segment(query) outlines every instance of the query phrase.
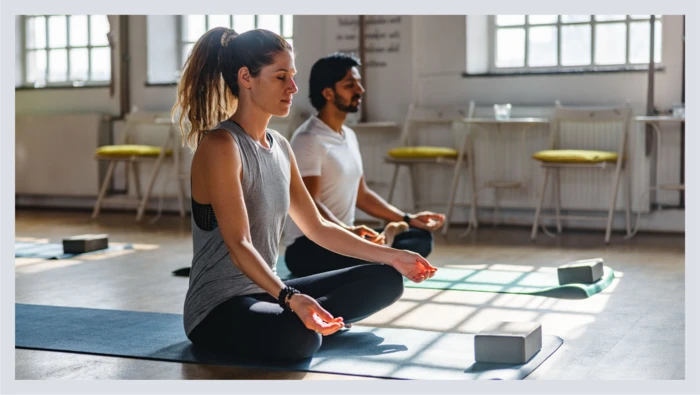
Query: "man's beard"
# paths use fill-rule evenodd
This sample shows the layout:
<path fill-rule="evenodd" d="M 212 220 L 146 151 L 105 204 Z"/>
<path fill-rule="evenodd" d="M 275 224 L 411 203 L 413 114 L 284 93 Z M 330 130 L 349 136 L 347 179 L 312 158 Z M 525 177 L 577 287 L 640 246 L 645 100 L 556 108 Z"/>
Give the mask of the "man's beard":
<path fill-rule="evenodd" d="M 334 105 L 341 111 L 348 113 L 354 113 L 358 112 L 359 108 L 359 103 L 358 105 L 354 105 L 350 104 L 346 105 L 340 102 L 341 97 L 337 96 L 336 96 L 334 101 Z M 360 94 L 355 96 L 354 95 L 350 101 L 350 103 L 351 103 L 357 99 L 361 98 Z"/>

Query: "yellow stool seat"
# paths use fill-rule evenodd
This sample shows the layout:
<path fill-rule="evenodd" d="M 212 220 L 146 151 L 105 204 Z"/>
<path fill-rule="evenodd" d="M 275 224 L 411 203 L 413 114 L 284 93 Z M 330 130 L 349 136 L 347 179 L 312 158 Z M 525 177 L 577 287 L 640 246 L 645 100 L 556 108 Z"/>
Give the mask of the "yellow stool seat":
<path fill-rule="evenodd" d="M 459 154 L 457 150 L 451 148 L 443 147 L 421 146 L 415 146 L 413 147 L 398 147 L 388 151 L 388 156 L 395 158 L 434 158 L 438 157 L 457 158 Z"/>
<path fill-rule="evenodd" d="M 157 157 L 161 152 L 162 148 L 157 146 L 139 145 L 127 144 L 129 145 L 111 145 L 99 147 L 96 151 L 96 155 L 100 157 L 111 158 L 126 158 L 134 156 L 147 157 Z M 168 156 L 172 155 L 172 150 L 168 149 L 164 155 Z"/>
<path fill-rule="evenodd" d="M 555 163 L 588 163 L 615 162 L 618 158 L 617 152 L 589 150 L 544 150 L 538 152 L 533 155 L 533 158 L 542 162 Z"/>

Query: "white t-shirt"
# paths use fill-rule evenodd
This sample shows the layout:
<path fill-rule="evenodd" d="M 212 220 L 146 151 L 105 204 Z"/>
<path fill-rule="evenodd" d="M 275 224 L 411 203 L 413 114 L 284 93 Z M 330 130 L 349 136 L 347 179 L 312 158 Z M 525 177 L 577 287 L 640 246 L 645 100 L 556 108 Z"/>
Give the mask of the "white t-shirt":
<path fill-rule="evenodd" d="M 346 126 L 342 126 L 342 134 L 337 133 L 316 116 L 312 116 L 293 132 L 290 142 L 293 151 L 302 177 L 313 176 L 320 176 L 320 200 L 340 221 L 349 226 L 354 225 L 358 186 L 363 173 L 362 160 L 356 135 L 353 130 Z M 287 247 L 304 234 L 288 215 L 283 234 L 282 244 Z"/>

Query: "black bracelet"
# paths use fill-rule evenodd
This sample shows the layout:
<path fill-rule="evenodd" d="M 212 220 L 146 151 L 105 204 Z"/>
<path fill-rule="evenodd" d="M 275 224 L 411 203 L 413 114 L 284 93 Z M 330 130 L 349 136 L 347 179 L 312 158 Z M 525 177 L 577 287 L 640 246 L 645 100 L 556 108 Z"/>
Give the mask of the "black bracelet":
<path fill-rule="evenodd" d="M 300 292 L 294 288 L 290 287 L 287 286 L 281 290 L 279 295 L 278 297 L 278 301 L 279 305 L 283 308 L 283 310 L 290 312 L 293 312 L 289 306 L 288 303 L 288 299 L 294 294 L 300 294 Z"/>
<path fill-rule="evenodd" d="M 411 219 L 408 213 L 405 213 L 404 218 L 403 216 L 403 221 L 407 223 L 406 224 L 410 226 L 410 219 Z"/>

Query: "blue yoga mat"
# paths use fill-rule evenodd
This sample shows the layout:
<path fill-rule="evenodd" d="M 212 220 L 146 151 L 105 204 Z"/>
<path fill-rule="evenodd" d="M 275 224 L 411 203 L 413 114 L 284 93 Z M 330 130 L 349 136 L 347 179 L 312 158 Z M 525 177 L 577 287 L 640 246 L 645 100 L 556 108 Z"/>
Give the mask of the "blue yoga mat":
<path fill-rule="evenodd" d="M 287 364 L 267 363 L 204 351 L 194 347 L 184 334 L 182 315 L 158 313 L 22 304 L 16 304 L 16 348 L 71 352 L 191 363 L 228 365 L 296 371 L 306 371 L 385 378 L 441 380 L 456 379 L 468 380 L 485 379 L 515 380 L 525 378 L 564 343 L 560 337 L 549 335 L 543 336 L 543 347 L 528 363 L 521 365 L 476 363 L 473 358 L 474 335 L 405 329 L 364 327 L 355 325 L 349 330 L 323 338 L 323 345 L 313 358 L 300 362 Z"/>
<path fill-rule="evenodd" d="M 105 253 L 106 252 L 119 251 L 134 248 L 131 244 L 118 245 L 114 246 L 109 246 L 108 248 L 80 254 L 64 254 L 62 243 L 43 243 L 21 242 L 15 241 L 15 257 L 28 258 L 57 259 L 65 259 L 85 255 Z"/>

